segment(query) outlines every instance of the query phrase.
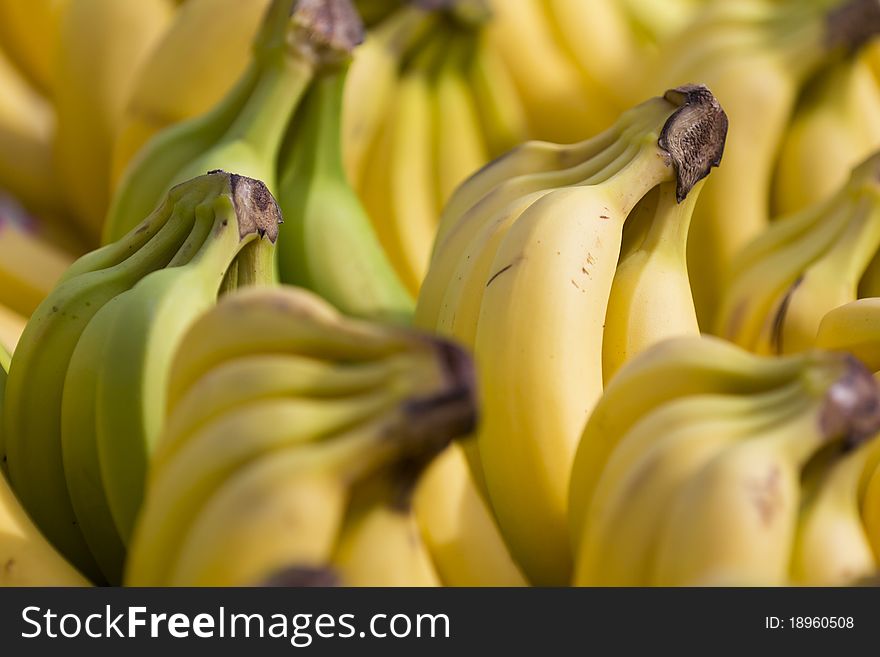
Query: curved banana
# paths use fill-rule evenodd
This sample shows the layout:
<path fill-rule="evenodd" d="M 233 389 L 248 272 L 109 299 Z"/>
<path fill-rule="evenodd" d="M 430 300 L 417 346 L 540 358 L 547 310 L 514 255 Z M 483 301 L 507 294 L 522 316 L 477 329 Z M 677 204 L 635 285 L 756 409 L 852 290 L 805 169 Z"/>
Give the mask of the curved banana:
<path fill-rule="evenodd" d="M 59 212 L 63 210 L 64 199 L 59 189 L 52 152 L 55 123 L 54 111 L 45 98 L 35 91 L 9 59 L 6 53 L 0 47 L 0 128 L 0 192 L 8 192 L 32 211 L 47 212 Z M 0 3 L 0 12 L 9 11 L 8 5 L 21 3 Z"/>
<path fill-rule="evenodd" d="M 382 128 L 383 119 L 390 110 L 398 80 L 398 71 L 405 56 L 436 22 L 436 12 L 414 2 L 405 4 L 368 31 L 364 43 L 355 49 L 353 62 L 345 85 L 342 119 L 343 162 L 346 174 L 351 184 L 359 189 L 366 165 L 368 155 Z"/>
<path fill-rule="evenodd" d="M 404 70 L 398 82 L 391 110 L 385 117 L 382 129 L 373 146 L 370 166 L 365 169 L 358 192 L 374 225 L 379 238 L 399 276 L 412 295 L 417 294 L 426 271 L 437 223 L 433 128 L 435 107 L 432 101 L 431 74 L 444 40 L 434 39 L 417 52 L 410 66 Z"/>
<path fill-rule="evenodd" d="M 73 259 L 66 253 L 48 243 L 0 218 L 0 303 L 20 314 L 26 316 L 30 315 L 43 299 L 47 296 L 70 265 Z"/>
<path fill-rule="evenodd" d="M 399 587 L 432 587 L 442 585 L 413 513 L 411 495 L 413 482 L 396 481 L 392 475 L 389 480 L 366 485 L 379 490 L 355 490 L 352 496 L 352 502 L 331 561 L 345 586 Z"/>
<path fill-rule="evenodd" d="M 853 452 L 836 458 L 824 471 L 813 489 L 806 492 L 799 519 L 791 565 L 791 579 L 795 583 L 807 586 L 842 586 L 872 574 L 878 569 L 878 562 L 873 553 L 860 513 L 859 485 L 872 445 L 863 445 Z"/>
<path fill-rule="evenodd" d="M 413 501 L 416 517 L 440 578 L 446 586 L 526 586 L 527 582 L 520 568 L 514 561 L 501 535 L 491 509 L 474 481 L 462 446 L 454 442 L 428 466 L 417 486 Z"/>
<path fill-rule="evenodd" d="M 817 331 L 816 346 L 820 348 L 847 351 L 855 356 L 873 371 L 880 371 L 880 298 L 872 297 L 857 300 L 840 306 L 831 310 L 822 318 Z"/>
<path fill-rule="evenodd" d="M 476 101 L 466 75 L 466 67 L 472 59 L 476 44 L 473 35 L 464 33 L 452 37 L 451 43 L 447 46 L 443 61 L 433 82 L 434 104 L 434 140 L 437 204 L 437 213 L 441 212 L 446 202 L 460 184 L 489 160 L 487 146 L 484 142 Z"/>
<path fill-rule="evenodd" d="M 552 26 L 543 8 L 543 0 L 492 0 L 493 15 L 486 28 L 488 37 L 507 65 L 526 110 L 531 137 L 558 142 L 573 142 L 597 133 L 612 124 L 620 108 L 605 102 L 595 102 L 594 98 L 603 98 L 604 90 L 590 85 L 562 45 L 557 42 Z M 548 112 L 547 107 L 554 107 L 554 112 Z"/>
<path fill-rule="evenodd" d="M 700 335 L 687 270 L 686 244 L 690 220 L 702 186 L 702 180 L 682 203 L 677 203 L 674 183 L 665 183 L 659 186 L 658 204 L 653 214 L 647 214 L 640 219 L 648 222 L 643 240 L 626 252 L 622 252 L 614 277 L 607 308 L 603 333 L 602 354 L 603 380 L 606 384 L 622 365 L 649 346 L 666 338 L 681 335 Z"/>
<path fill-rule="evenodd" d="M 880 147 L 880 88 L 865 61 L 847 59 L 836 63 L 809 83 L 796 109 L 781 146 L 775 173 L 772 194 L 774 216 L 787 215 L 828 198 L 845 183 L 852 169 Z"/>
<path fill-rule="evenodd" d="M 152 136 L 170 125 L 202 114 L 221 101 L 245 71 L 251 49 L 251 43 L 271 0 L 189 0 L 176 12 L 174 19 L 138 70 L 118 128 L 112 151 L 111 192 L 116 187 L 129 162 Z"/>
<path fill-rule="evenodd" d="M 277 158 L 289 123 L 317 68 L 350 51 L 361 35 L 360 23 L 348 0 L 273 0 L 254 43 L 251 61 L 246 71 L 226 97 L 206 114 L 172 126 L 158 134 L 146 144 L 127 169 L 114 193 L 104 228 L 104 242 L 115 241 L 152 210 L 171 186 L 209 171 L 221 169 L 263 181 L 271 193 L 277 194 Z M 325 21 L 321 10 L 325 4 L 333 5 L 335 20 Z"/>
<path fill-rule="evenodd" d="M 361 317 L 409 323 L 414 307 L 414 301 L 385 254 L 371 222 L 354 190 L 348 182 L 343 169 L 340 127 L 346 71 L 342 69 L 317 77 L 298 114 L 290 152 L 282 157 L 279 201 L 285 224 L 279 243 L 279 271 L 282 282 L 305 287 L 316 292 L 344 313 Z"/>
<path fill-rule="evenodd" d="M 94 243 L 98 241 L 109 203 L 112 148 L 132 86 L 132 76 L 156 43 L 171 19 L 172 7 L 168 0 L 147 0 L 140 2 L 119 2 L 115 0 L 68 0 L 60 17 L 53 98 L 57 114 L 57 130 L 54 143 L 57 168 L 66 198 L 80 227 Z M 131 221 L 130 228 L 151 211 L 152 206 Z"/>
<path fill-rule="evenodd" d="M 0 305 L 0 347 L 9 353 L 13 352 L 18 341 L 24 329 L 27 319 L 2 305 Z M 0 434 L 2 434 L 2 428 L 0 428 Z"/>
<path fill-rule="evenodd" d="M 1 0 L 0 5 L 0 41 L 18 68 L 35 88 L 48 96 L 52 96 L 57 76 L 56 68 L 61 16 L 71 0 L 34 0 L 27 2 L 16 0 Z"/>

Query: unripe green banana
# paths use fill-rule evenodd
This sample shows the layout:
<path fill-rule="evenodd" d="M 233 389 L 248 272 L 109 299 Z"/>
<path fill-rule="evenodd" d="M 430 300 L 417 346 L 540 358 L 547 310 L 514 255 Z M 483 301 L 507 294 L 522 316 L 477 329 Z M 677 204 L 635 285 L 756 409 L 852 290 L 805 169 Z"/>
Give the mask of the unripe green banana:
<path fill-rule="evenodd" d="M 114 195 L 104 228 L 104 242 L 116 240 L 151 211 L 172 185 L 216 169 L 231 171 L 263 181 L 272 193 L 277 193 L 276 169 L 278 156 L 287 127 L 316 70 L 328 62 L 333 63 L 363 37 L 360 23 L 348 0 L 273 0 L 254 44 L 251 64 L 236 85 L 221 102 L 204 115 L 175 125 L 161 132 L 148 142 L 128 167 Z"/>
<path fill-rule="evenodd" d="M 12 484 L 37 523 L 66 556 L 96 581 L 118 580 L 122 553 L 119 539 L 126 536 L 113 522 L 108 526 L 116 465 L 100 464 L 99 432 L 116 429 L 111 420 L 122 422 L 120 443 L 127 439 L 147 441 L 145 432 L 153 431 L 164 407 L 162 400 L 166 362 L 176 343 L 176 333 L 215 297 L 228 266 L 249 242 L 277 235 L 278 210 L 264 185 L 256 181 L 218 171 L 175 187 L 156 211 L 122 240 L 87 255 L 75 262 L 29 321 L 12 364 L 8 394 L 16 409 L 5 418 L 6 432 L 3 445 Z M 126 473 L 136 472 L 145 455 L 123 447 Z M 263 255 L 270 263 L 262 269 L 271 273 L 272 250 Z M 107 378 L 115 388 L 101 387 Z M 103 403 L 104 390 L 113 401 Z"/>
<path fill-rule="evenodd" d="M 279 201 L 286 226 L 279 242 L 279 269 L 282 282 L 300 286 L 313 290 L 344 313 L 355 316 L 408 323 L 414 307 L 414 301 L 390 264 L 374 231 L 373 226 L 353 188 L 347 181 L 342 162 L 341 127 L 342 99 L 348 65 L 344 64 L 317 77 L 298 112 L 290 141 L 289 152 L 282 157 Z"/>

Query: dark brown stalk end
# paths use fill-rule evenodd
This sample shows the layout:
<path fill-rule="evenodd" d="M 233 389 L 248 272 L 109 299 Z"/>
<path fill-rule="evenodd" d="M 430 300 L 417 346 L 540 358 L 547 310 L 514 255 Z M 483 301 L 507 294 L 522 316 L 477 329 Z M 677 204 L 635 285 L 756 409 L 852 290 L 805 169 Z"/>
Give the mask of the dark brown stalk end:
<path fill-rule="evenodd" d="M 847 354 L 842 356 L 844 360 L 844 370 L 841 376 L 831 385 L 826 393 L 820 420 L 820 426 L 824 435 L 838 437 L 842 436 L 846 447 L 853 449 L 880 431 L 880 389 L 871 372 L 854 356 Z"/>
<path fill-rule="evenodd" d="M 350 55 L 356 46 L 363 42 L 365 35 L 365 29 L 360 16 L 351 0 L 298 0 L 292 17 L 295 24 L 306 33 L 308 42 L 320 60 L 325 52 L 340 53 Z"/>
<path fill-rule="evenodd" d="M 260 237 L 266 237 L 273 243 L 277 241 L 279 226 L 282 221 L 281 211 L 276 201 L 263 182 L 235 174 L 228 174 L 230 178 L 230 186 L 235 210 L 238 221 L 240 238 L 256 233 Z"/>
<path fill-rule="evenodd" d="M 278 571 L 263 582 L 260 586 L 271 587 L 337 587 L 341 585 L 340 579 L 336 572 L 328 567 L 297 566 Z"/>
<path fill-rule="evenodd" d="M 657 143 L 669 156 L 673 164 L 677 180 L 676 196 L 679 203 L 683 201 L 696 183 L 708 176 L 712 168 L 720 165 L 728 129 L 728 117 L 712 93 L 703 85 L 689 84 L 667 91 L 663 98 L 680 107 L 667 119 Z"/>
<path fill-rule="evenodd" d="M 407 446 L 407 453 L 411 455 L 412 466 L 421 469 L 455 439 L 473 432 L 477 423 L 476 381 L 472 358 L 463 348 L 450 342 L 436 338 L 432 339 L 446 379 L 445 384 L 441 390 L 429 396 L 407 400 L 403 408 L 402 426 L 398 428 Z"/>
<path fill-rule="evenodd" d="M 830 50 L 842 48 L 849 52 L 856 51 L 874 36 L 880 33 L 880 0 L 851 0 L 831 9 L 826 16 L 825 46 Z"/>

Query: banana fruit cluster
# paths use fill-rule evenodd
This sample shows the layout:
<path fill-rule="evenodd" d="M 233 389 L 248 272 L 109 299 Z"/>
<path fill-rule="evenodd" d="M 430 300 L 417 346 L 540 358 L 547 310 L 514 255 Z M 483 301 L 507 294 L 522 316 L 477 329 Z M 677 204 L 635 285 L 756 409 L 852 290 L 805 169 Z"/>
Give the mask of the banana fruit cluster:
<path fill-rule="evenodd" d="M 878 388 L 870 372 L 852 356 L 836 352 L 815 351 L 785 358 L 758 357 L 716 338 L 671 339 L 634 360 L 613 380 L 587 423 L 572 473 L 569 518 L 576 565 L 573 583 L 580 585 L 640 586 L 747 585 L 845 585 L 877 571 L 876 535 L 870 538 L 862 517 L 864 479 L 880 455 Z"/>
<path fill-rule="evenodd" d="M 727 116 L 706 87 L 691 85 L 671 90 L 624 113 L 614 126 L 592 139 L 568 146 L 529 142 L 482 169 L 457 190 L 444 212 L 416 312 L 416 322 L 472 346 L 479 369 L 483 419 L 470 460 L 476 486 L 483 486 L 512 554 L 533 583 L 562 584 L 569 578 L 569 555 L 566 520 L 568 474 L 582 427 L 603 386 L 603 366 L 609 378 L 622 361 L 666 336 L 697 331 L 685 260 L 688 223 L 702 179 L 720 162 L 727 128 Z"/>
<path fill-rule="evenodd" d="M 454 438 L 469 432 L 477 420 L 471 359 L 456 345 L 415 332 L 347 319 L 313 294 L 295 289 L 255 289 L 230 295 L 193 325 L 181 344 L 170 378 L 168 399 L 169 417 L 153 459 L 144 507 L 135 530 L 126 567 L 126 583 L 134 585 L 252 585 L 290 576 L 290 570 L 332 567 L 346 585 L 438 585 L 440 581 L 411 511 L 411 493 L 422 469 Z"/>
<path fill-rule="evenodd" d="M 868 0 L 0 0 L 0 584 L 179 586 L 543 586 L 846 585 L 869 581 L 880 569 L 880 107 L 880 2 Z"/>
<path fill-rule="evenodd" d="M 190 323 L 215 301 L 220 290 L 274 282 L 273 247 L 281 214 L 263 183 L 232 174 L 214 172 L 175 187 L 153 213 L 122 239 L 77 260 L 29 320 L 12 359 L 6 393 L 5 429 L 0 447 L 11 482 L 29 512 L 51 540 L 84 574 L 97 581 L 119 582 L 125 550 L 140 502 L 147 464 L 164 416 L 166 381 L 174 350 Z"/>

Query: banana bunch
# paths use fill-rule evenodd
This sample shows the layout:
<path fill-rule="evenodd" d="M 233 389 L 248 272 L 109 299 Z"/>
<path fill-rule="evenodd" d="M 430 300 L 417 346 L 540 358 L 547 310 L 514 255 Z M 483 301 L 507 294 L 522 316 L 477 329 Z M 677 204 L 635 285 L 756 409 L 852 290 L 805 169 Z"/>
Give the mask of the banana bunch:
<path fill-rule="evenodd" d="M 570 565 L 566 521 L 568 475 L 577 441 L 590 409 L 603 390 L 603 367 L 609 377 L 623 360 L 666 335 L 697 331 L 684 256 L 688 222 L 701 180 L 720 162 L 727 126 L 725 113 L 705 87 L 692 85 L 671 90 L 622 114 L 613 127 L 590 140 L 567 146 L 531 141 L 498 159 L 460 186 L 443 213 L 428 274 L 418 300 L 415 323 L 453 337 L 473 348 L 479 369 L 483 419 L 477 436 L 478 454 L 469 455 L 477 488 L 483 486 L 505 541 L 531 583 L 560 585 L 568 580 Z M 690 310 L 679 317 L 666 312 L 670 308 Z"/>
<path fill-rule="evenodd" d="M 89 583 L 66 562 L 46 540 L 30 520 L 6 481 L 5 473 L 0 469 L 0 563 L 3 567 L 0 571 L 0 587 L 13 586 L 85 586 Z M 3 427 L 3 402 L 10 355 L 0 343 L 0 435 Z"/>
<path fill-rule="evenodd" d="M 263 181 L 273 194 L 277 194 L 277 160 L 290 120 L 316 72 L 324 65 L 346 57 L 361 36 L 360 24 L 348 0 L 272 0 L 255 39 L 249 64 L 231 91 L 205 114 L 174 125 L 156 134 L 139 152 L 126 169 L 114 193 L 104 226 L 104 242 L 118 239 L 155 208 L 168 190 L 176 184 L 215 169 L 231 171 Z"/>
<path fill-rule="evenodd" d="M 131 585 L 248 585 L 275 580 L 291 580 L 292 569 L 333 567 L 347 585 L 437 585 L 440 581 L 411 512 L 411 494 L 422 470 L 454 437 L 470 432 L 476 420 L 471 359 L 451 343 L 407 330 L 345 318 L 319 298 L 296 287 L 236 292 L 195 322 L 180 345 L 170 378 L 168 398 L 169 415 L 150 466 L 146 498 L 133 537 L 124 580 Z"/>
<path fill-rule="evenodd" d="M 67 0 L 60 12 L 53 76 L 52 97 L 57 116 L 57 129 L 53 140 L 55 161 L 66 203 L 81 230 L 93 244 L 98 243 L 109 202 L 112 150 L 124 109 L 132 88 L 133 71 L 137 70 L 170 22 L 174 8 L 170 0 L 140 0 L 136 2 L 120 2 L 116 0 Z M 152 207 L 131 220 L 136 224 L 151 211 Z"/>
<path fill-rule="evenodd" d="M 649 350 L 622 369 L 592 413 L 583 434 L 571 478 L 569 519 L 576 564 L 574 582 L 579 585 L 724 585 L 733 583 L 839 585 L 878 570 L 860 513 L 859 488 L 868 449 L 876 451 L 877 439 L 870 439 L 880 427 L 880 390 L 869 371 L 849 354 L 815 351 L 784 358 L 759 357 L 713 337 L 672 339 Z"/>
<path fill-rule="evenodd" d="M 262 182 L 216 171 L 175 187 L 153 213 L 122 239 L 76 260 L 30 318 L 13 356 L 6 393 L 5 429 L 0 447 L 15 492 L 46 536 L 77 567 L 92 580 L 119 583 L 125 548 L 140 503 L 147 459 L 162 425 L 168 371 L 177 342 L 195 317 L 215 302 L 219 291 L 274 281 L 273 248 L 280 217 L 274 200 Z"/>
<path fill-rule="evenodd" d="M 688 22 L 677 37 L 668 39 L 650 65 L 645 66 L 642 87 L 646 95 L 662 89 L 696 80 L 708 85 L 729 114 L 731 129 L 725 156 L 725 165 L 707 184 L 696 209 L 689 247 L 689 261 L 698 316 L 703 329 L 715 325 L 717 302 L 726 271 L 735 253 L 764 229 L 769 221 L 774 173 L 792 114 L 806 82 L 823 66 L 855 50 L 880 31 L 880 13 L 874 0 L 824 0 L 816 3 L 799 0 L 739 0 L 735 2 L 709 2 Z M 825 167 L 825 152 L 810 149 L 809 161 L 784 166 L 806 174 L 804 169 Z M 864 150 L 841 158 L 850 164 L 864 157 Z M 833 135 L 812 142 L 819 144 L 836 143 Z M 837 172 L 837 181 L 845 177 L 849 167 Z"/>
<path fill-rule="evenodd" d="M 248 63 L 251 45 L 270 0 L 188 0 L 175 14 L 171 23 L 137 70 L 113 143 L 110 185 L 113 192 L 133 157 L 152 136 L 171 125 L 203 114 L 222 99 L 244 73 Z"/>
<path fill-rule="evenodd" d="M 818 328 L 827 312 L 858 299 L 860 285 L 876 288 L 876 267 L 871 263 L 880 257 L 880 151 L 856 167 L 845 184 L 828 200 L 819 202 L 789 216 L 776 220 L 733 259 L 729 274 L 729 280 L 720 299 L 716 333 L 756 353 L 764 354 L 797 352 L 814 346 Z"/>

